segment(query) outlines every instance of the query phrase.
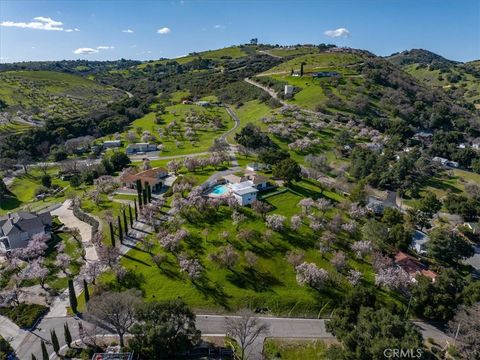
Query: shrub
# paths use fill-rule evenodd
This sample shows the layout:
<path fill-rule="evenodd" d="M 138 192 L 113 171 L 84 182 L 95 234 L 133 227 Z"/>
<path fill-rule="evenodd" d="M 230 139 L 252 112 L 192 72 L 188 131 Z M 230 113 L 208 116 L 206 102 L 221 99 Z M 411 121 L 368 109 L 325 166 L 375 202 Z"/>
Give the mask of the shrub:
<path fill-rule="evenodd" d="M 28 304 L 22 303 L 16 306 L 0 307 L 0 315 L 3 315 L 7 317 L 15 323 L 21 328 L 28 329 L 33 327 L 37 320 L 47 312 L 48 307 L 42 305 L 36 304 Z"/>

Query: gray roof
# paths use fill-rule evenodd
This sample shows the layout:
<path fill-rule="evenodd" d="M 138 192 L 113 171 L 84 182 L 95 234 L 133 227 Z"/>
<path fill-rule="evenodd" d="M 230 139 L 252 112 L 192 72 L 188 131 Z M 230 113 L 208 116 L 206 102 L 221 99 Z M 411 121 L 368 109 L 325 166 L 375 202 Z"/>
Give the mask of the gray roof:
<path fill-rule="evenodd" d="M 253 187 L 247 187 L 236 190 L 233 190 L 234 193 L 238 195 L 244 195 L 246 194 L 258 192 L 258 189 L 257 189 Z"/>
<path fill-rule="evenodd" d="M 46 225 L 51 225 L 52 219 L 50 212 L 37 213 L 39 214 L 22 211 L 14 213 L 0 219 L 0 229 L 4 236 L 8 236 L 17 233 L 30 232 L 35 229 L 37 229 Z"/>

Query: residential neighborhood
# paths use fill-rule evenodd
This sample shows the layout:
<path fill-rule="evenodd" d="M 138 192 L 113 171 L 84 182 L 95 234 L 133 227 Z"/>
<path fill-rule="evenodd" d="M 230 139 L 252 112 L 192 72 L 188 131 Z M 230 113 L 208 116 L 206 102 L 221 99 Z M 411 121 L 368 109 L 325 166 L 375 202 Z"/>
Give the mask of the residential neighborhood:
<path fill-rule="evenodd" d="M 155 1 L 1 0 L 0 9 L 0 360 L 119 359 L 260 360 L 369 360 L 392 359 L 461 360 L 480 359 L 480 63 L 479 4 L 475 0 L 332 1 Z"/>

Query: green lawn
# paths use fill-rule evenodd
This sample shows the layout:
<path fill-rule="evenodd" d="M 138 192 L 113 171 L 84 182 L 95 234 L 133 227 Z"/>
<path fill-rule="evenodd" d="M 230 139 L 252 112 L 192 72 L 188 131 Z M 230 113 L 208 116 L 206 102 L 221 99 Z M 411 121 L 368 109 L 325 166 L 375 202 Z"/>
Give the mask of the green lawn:
<path fill-rule="evenodd" d="M 133 121 L 128 130 L 136 134 L 136 138 L 134 142 L 140 142 L 143 131 L 147 131 L 160 143 L 164 146 L 161 156 L 180 155 L 203 152 L 207 151 L 212 145 L 214 140 L 233 127 L 234 122 L 223 107 L 210 107 L 206 108 L 195 105 L 176 104 L 171 106 L 166 106 L 166 114 L 161 115 L 161 124 L 156 124 L 156 114 L 153 112 L 147 114 L 141 118 Z M 192 126 L 186 123 L 186 119 L 192 115 L 198 118 L 201 124 L 199 128 L 195 130 L 196 134 L 194 144 L 183 136 L 185 129 Z M 129 144 L 126 140 L 127 131 L 120 134 L 123 141 L 123 150 Z M 168 127 L 174 120 L 177 125 L 167 135 L 165 132 Z M 221 128 L 214 128 L 213 123 L 218 119 L 221 123 Z M 100 143 L 112 137 L 106 137 L 99 139 Z M 161 137 L 159 134 L 159 128 L 165 131 Z M 177 98 L 182 96 L 178 94 Z"/>
<path fill-rule="evenodd" d="M 199 258 L 205 269 L 205 275 L 203 280 L 193 282 L 185 278 L 179 271 L 177 260 L 173 254 L 166 251 L 158 245 L 153 249 L 152 254 L 165 254 L 166 260 L 159 268 L 152 262 L 152 255 L 142 250 L 140 246 L 129 251 L 121 261 L 122 265 L 135 273 L 125 286 L 137 286 L 148 300 L 160 300 L 178 297 L 182 298 L 198 311 L 224 312 L 243 308 L 268 307 L 274 314 L 283 315 L 314 316 L 325 315 L 334 308 L 342 296 L 351 286 L 344 280 L 339 280 L 320 291 L 298 285 L 293 267 L 286 262 L 285 255 L 288 250 L 296 249 L 305 251 L 306 260 L 335 273 L 330 262 L 331 254 L 321 255 L 315 248 L 316 236 L 308 226 L 302 225 L 298 233 L 287 230 L 280 233 L 274 232 L 270 240 L 263 239 L 266 229 L 263 221 L 247 207 L 242 209 L 248 219 L 245 223 L 240 224 L 238 230 L 231 222 L 231 210 L 222 206 L 213 217 L 206 218 L 204 214 L 198 213 L 188 222 L 184 224 L 191 234 L 189 238 L 183 242 L 178 252 Z M 303 194 L 315 197 L 326 196 L 334 196 L 326 193 L 321 194 L 321 189 L 312 182 L 302 182 L 295 184 L 294 190 L 269 197 L 268 202 L 274 206 L 272 212 L 289 216 L 300 213 L 301 209 L 297 205 Z M 216 252 L 219 247 L 227 244 L 232 244 L 240 256 L 240 262 L 230 269 L 221 267 L 209 258 L 208 254 Z M 370 265 L 350 256 L 349 264 L 354 268 L 360 269 L 365 275 L 364 285 L 373 287 L 373 273 Z M 252 269 L 246 265 L 244 254 L 247 250 L 256 254 L 259 259 L 257 265 Z M 112 273 L 108 272 L 101 277 L 102 283 L 119 288 Z M 348 244 L 349 240 L 344 233 L 337 245 L 339 249 L 349 252 Z M 242 229 L 253 230 L 252 237 L 247 239 L 237 236 Z M 225 240 L 219 235 L 226 230 L 231 235 Z M 385 294 L 384 300 L 389 303 L 393 301 L 389 294 Z M 337 211 L 331 211 L 324 215 L 329 219 Z"/>
<path fill-rule="evenodd" d="M 286 62 L 280 64 L 266 71 L 268 74 L 281 72 L 290 73 L 291 69 L 299 71 L 302 63 L 304 63 L 304 71 L 309 72 L 324 69 L 329 69 L 333 67 L 338 68 L 346 67 L 346 66 L 359 63 L 363 60 L 359 55 L 347 53 L 320 53 L 318 54 L 309 54 L 296 57 Z"/>
<path fill-rule="evenodd" d="M 51 116 L 60 116 L 64 118 L 70 118 L 89 113 L 96 108 L 104 108 L 108 102 L 127 96 L 123 91 L 91 81 L 80 76 L 51 71 L 9 71 L 0 73 L 0 97 L 10 106 L 19 106 L 24 112 L 33 114 L 34 119 L 43 120 L 47 115 L 39 115 L 40 108 Z"/>
<path fill-rule="evenodd" d="M 300 359 L 307 360 L 332 360 L 327 358 L 325 352 L 328 346 L 328 344 L 322 340 L 290 339 L 278 339 L 270 338 L 265 340 L 263 352 L 265 360 L 275 360 L 279 359 L 284 360 L 296 360 Z"/>
<path fill-rule="evenodd" d="M 168 62 L 175 61 L 180 64 L 185 64 L 190 62 L 197 58 L 220 60 L 225 57 L 237 58 L 247 56 L 246 52 L 244 52 L 241 48 L 236 46 L 233 46 L 220 49 L 205 51 L 176 58 L 149 62 L 137 66 L 141 69 L 145 68 L 149 65 L 153 66 L 156 64 L 165 64 Z"/>
<path fill-rule="evenodd" d="M 53 197 L 48 197 L 44 200 L 35 200 L 35 190 L 41 186 L 41 177 L 43 176 L 43 172 L 37 168 L 29 168 L 27 174 L 22 174 L 15 178 L 9 189 L 12 195 L 13 196 L 0 202 L 0 215 L 9 212 L 14 211 L 27 204 L 33 208 L 43 208 L 54 202 L 62 202 L 65 194 L 61 193 Z M 54 184 L 63 188 L 69 185 L 67 182 L 63 181 L 57 176 L 58 172 L 58 168 L 54 167 L 48 169 L 47 172 L 51 177 L 53 186 Z"/>

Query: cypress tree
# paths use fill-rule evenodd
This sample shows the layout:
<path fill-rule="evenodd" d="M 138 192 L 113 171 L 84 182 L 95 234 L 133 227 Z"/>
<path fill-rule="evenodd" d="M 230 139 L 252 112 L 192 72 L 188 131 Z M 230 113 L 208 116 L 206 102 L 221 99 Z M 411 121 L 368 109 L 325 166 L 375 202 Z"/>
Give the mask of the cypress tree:
<path fill-rule="evenodd" d="M 87 304 L 89 300 L 89 294 L 88 285 L 85 279 L 83 281 L 84 293 L 85 303 Z"/>
<path fill-rule="evenodd" d="M 49 360 L 49 355 L 44 341 L 42 339 L 41 343 L 42 359 L 45 360 Z"/>
<path fill-rule="evenodd" d="M 134 210 L 135 220 L 138 221 L 138 212 L 136 199 L 134 199 Z"/>
<path fill-rule="evenodd" d="M 59 343 L 58 338 L 54 329 L 53 328 L 50 332 L 52 345 L 54 350 L 57 355 L 59 353 L 60 347 Z"/>
<path fill-rule="evenodd" d="M 77 300 L 75 291 L 74 286 L 73 280 L 69 278 L 68 283 L 69 294 L 70 306 L 71 308 L 74 313 L 77 313 Z"/>
<path fill-rule="evenodd" d="M 112 247 L 115 247 L 115 237 L 114 230 L 112 222 L 109 223 L 110 231 L 111 243 Z"/>
<path fill-rule="evenodd" d="M 300 71 L 300 76 L 303 76 L 304 74 L 304 64 L 302 61 Z"/>
<path fill-rule="evenodd" d="M 64 335 L 65 341 L 68 347 L 71 348 L 72 337 L 69 328 L 68 323 L 65 322 L 64 327 Z"/>
<path fill-rule="evenodd" d="M 129 215 L 130 223 L 130 227 L 133 228 L 133 221 L 132 210 L 130 204 L 128 206 Z"/>
<path fill-rule="evenodd" d="M 148 201 L 147 190 L 145 187 L 143 190 L 143 196 L 142 194 L 143 200 L 144 205 L 148 204 Z"/>
<path fill-rule="evenodd" d="M 147 198 L 149 203 L 151 202 L 152 198 L 152 190 L 150 184 L 147 183 Z"/>
<path fill-rule="evenodd" d="M 138 200 L 140 209 L 142 209 L 143 203 L 145 200 L 143 199 L 142 201 L 142 196 L 144 192 L 142 186 L 141 180 L 139 179 L 137 179 L 136 183 L 136 187 L 138 196 Z"/>
<path fill-rule="evenodd" d="M 126 210 L 124 207 L 123 212 L 123 219 L 124 223 L 125 235 L 127 235 L 128 231 L 128 223 L 126 214 Z"/>
<path fill-rule="evenodd" d="M 117 217 L 118 223 L 119 239 L 120 243 L 123 244 L 123 233 L 122 226 L 120 218 L 120 216 Z"/>

